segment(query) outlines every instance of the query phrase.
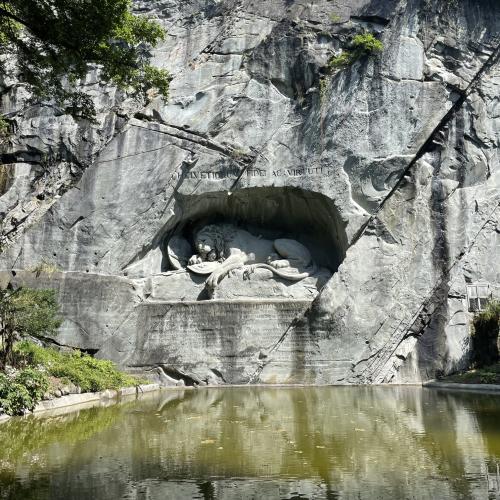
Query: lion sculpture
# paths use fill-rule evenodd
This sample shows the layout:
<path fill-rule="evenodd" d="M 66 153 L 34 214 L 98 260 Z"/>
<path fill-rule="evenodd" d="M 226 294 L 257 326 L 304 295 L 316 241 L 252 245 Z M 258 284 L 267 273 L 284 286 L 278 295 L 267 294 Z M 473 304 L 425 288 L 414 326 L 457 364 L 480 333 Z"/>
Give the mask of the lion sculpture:
<path fill-rule="evenodd" d="M 244 268 L 244 277 L 248 277 L 256 268 L 264 268 L 270 270 L 278 277 L 289 280 L 299 281 L 314 274 L 317 269 L 307 248 L 296 240 L 288 239 L 281 239 L 269 240 L 257 237 L 231 224 L 214 224 L 206 226 L 195 234 L 195 245 L 197 253 L 188 260 L 188 269 L 197 274 L 209 274 L 206 284 L 207 290 L 212 297 L 219 282 L 232 271 L 239 268 Z"/>

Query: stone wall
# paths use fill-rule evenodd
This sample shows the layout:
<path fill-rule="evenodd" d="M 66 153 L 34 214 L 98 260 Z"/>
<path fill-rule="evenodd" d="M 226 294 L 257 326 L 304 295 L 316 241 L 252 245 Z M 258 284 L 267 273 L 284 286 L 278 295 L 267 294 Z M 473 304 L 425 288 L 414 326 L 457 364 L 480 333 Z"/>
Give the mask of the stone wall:
<path fill-rule="evenodd" d="M 350 383 L 415 382 L 464 366 L 467 361 L 470 316 L 466 298 L 467 283 L 488 282 L 493 295 L 500 296 L 499 240 L 500 182 L 498 148 L 500 141 L 499 103 L 500 73 L 499 64 L 500 4 L 495 0 L 464 0 L 460 2 L 342 0 L 338 2 L 226 0 L 142 0 L 135 3 L 138 12 L 158 18 L 168 31 L 167 40 L 153 52 L 154 63 L 173 72 L 170 102 L 155 99 L 144 106 L 109 86 L 99 84 L 93 71 L 82 85 L 96 98 L 98 123 L 78 122 L 56 111 L 51 103 L 28 104 L 26 91 L 13 74 L 2 78 L 2 110 L 16 124 L 16 132 L 2 160 L 15 173 L 0 201 L 3 214 L 1 268 L 18 283 L 57 287 L 66 320 L 56 342 L 92 349 L 129 367 L 162 367 L 189 379 L 234 382 Z M 308 246 L 319 265 L 334 273 L 325 285 L 315 280 L 312 293 L 270 280 L 246 296 L 241 282 L 223 297 L 238 304 L 199 301 L 203 280 L 169 269 L 164 246 L 172 234 L 187 233 L 203 222 L 230 221 L 267 238 L 293 238 Z M 334 75 L 325 70 L 328 59 L 347 47 L 354 33 L 374 32 L 385 45 L 380 57 L 364 58 Z M 224 330 L 222 319 L 210 326 L 221 342 L 207 340 L 204 312 L 218 307 L 239 309 L 227 315 L 231 328 Z M 250 306 L 260 293 L 264 304 L 279 300 L 265 323 L 281 341 L 265 356 L 272 342 L 261 326 L 261 309 Z M 30 271 L 43 261 L 55 266 L 61 272 L 37 276 Z M 233 346 L 236 338 L 252 348 L 235 354 L 216 346 Z M 311 305 L 296 315 L 296 304 L 314 299 Z M 186 331 L 196 336 L 198 348 L 186 340 Z M 179 310 L 193 320 L 188 328 Z"/>

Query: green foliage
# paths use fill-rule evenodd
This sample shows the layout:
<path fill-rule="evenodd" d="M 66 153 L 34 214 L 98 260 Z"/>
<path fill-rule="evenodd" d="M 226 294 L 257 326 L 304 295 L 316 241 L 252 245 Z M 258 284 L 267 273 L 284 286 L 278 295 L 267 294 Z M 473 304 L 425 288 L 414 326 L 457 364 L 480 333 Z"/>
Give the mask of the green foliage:
<path fill-rule="evenodd" d="M 7 415 L 22 415 L 26 412 L 24 411 L 33 409 L 35 405 L 27 389 L 22 384 L 12 383 L 9 386 L 9 390 L 4 397 L 0 398 L 0 404 Z"/>
<path fill-rule="evenodd" d="M 480 375 L 480 379 L 481 383 L 486 384 L 494 384 L 496 383 L 499 375 L 493 372 L 485 372 Z"/>
<path fill-rule="evenodd" d="M 475 315 L 474 320 L 474 324 L 475 328 L 483 325 L 492 326 L 495 332 L 495 324 L 498 332 L 498 328 L 500 325 L 500 300 L 490 300 L 485 309 Z"/>
<path fill-rule="evenodd" d="M 68 381 L 81 388 L 83 392 L 92 392 L 107 389 L 117 389 L 122 387 L 139 385 L 141 381 L 134 377 L 119 371 L 111 361 L 95 359 L 90 356 L 77 351 L 70 353 L 63 353 L 50 348 L 43 348 L 31 342 L 25 341 L 16 344 L 16 352 L 26 360 L 29 364 L 42 367 L 52 376 Z"/>
<path fill-rule="evenodd" d="M 15 382 L 25 387 L 33 401 L 36 402 L 40 401 L 49 388 L 49 384 L 47 376 L 42 372 L 33 368 L 28 367 L 20 371 L 15 378 Z"/>
<path fill-rule="evenodd" d="M 364 55 L 368 55 L 377 53 L 383 51 L 383 46 L 382 42 L 375 37 L 372 33 L 363 33 L 355 36 L 352 41 L 352 45 L 356 51 L 360 51 Z"/>
<path fill-rule="evenodd" d="M 0 374 L 0 405 L 6 414 L 13 415 L 22 415 L 28 410 L 32 410 L 42 398 L 49 386 L 48 380 L 45 374 L 32 368 L 28 368 L 21 371 L 12 379 L 3 374 Z"/>
<path fill-rule="evenodd" d="M 485 309 L 474 316 L 472 332 L 472 363 L 474 367 L 478 368 L 498 362 L 500 357 L 499 348 L 500 312 L 500 301 L 496 300 L 492 300 L 487 305 Z"/>
<path fill-rule="evenodd" d="M 18 288 L 17 290 L 7 289 L 0 289 L 0 336 L 2 343 L 2 348 L 0 352 L 0 368 L 8 363 L 13 363 L 13 350 L 14 342 L 20 338 L 30 336 L 35 338 L 55 334 L 61 323 L 55 290 L 42 289 L 38 290 L 27 288 Z"/>
<path fill-rule="evenodd" d="M 75 83 L 86 76 L 89 64 L 100 66 L 102 80 L 115 82 L 120 88 L 138 93 L 156 87 L 162 96 L 167 97 L 170 77 L 166 71 L 155 68 L 148 63 L 148 46 L 154 46 L 165 37 L 165 32 L 157 22 L 131 14 L 131 0 L 4 0 L 0 5 L 0 51 L 15 54 L 23 79 L 31 88 L 38 98 L 54 98 L 72 114 L 88 118 L 93 117 L 95 112 L 90 96 L 74 89 Z"/>
<path fill-rule="evenodd" d="M 121 387 L 140 385 L 143 381 L 119 371 L 111 361 L 95 359 L 78 351 L 67 353 L 62 353 L 53 349 L 45 348 L 25 340 L 17 343 L 15 347 L 15 356 L 18 364 L 29 365 L 17 373 L 14 377 L 10 377 L 0 372 L 0 406 L 4 412 L 10 415 L 22 415 L 28 410 L 32 410 L 50 389 L 50 385 L 48 375 L 61 379 L 66 383 L 71 383 L 81 388 L 82 392 L 92 392 L 107 389 L 117 389 Z"/>
<path fill-rule="evenodd" d="M 164 97 L 164 98 L 168 98 L 169 92 L 169 84 L 171 80 L 171 77 L 167 70 L 158 68 L 148 65 L 144 69 L 144 73 L 142 77 L 139 81 L 141 83 L 142 89 L 146 92 L 150 89 L 156 89 L 158 93 Z"/>
<path fill-rule="evenodd" d="M 447 382 L 477 384 L 500 384 L 500 363 L 490 365 L 480 369 L 475 369 L 445 377 L 443 380 Z"/>
<path fill-rule="evenodd" d="M 328 63 L 328 67 L 330 70 L 347 67 L 355 62 L 356 60 L 351 52 L 347 51 L 343 51 L 339 56 L 332 57 Z"/>
<path fill-rule="evenodd" d="M 384 50 L 382 42 L 375 37 L 372 33 L 362 33 L 364 34 L 359 34 L 353 37 L 350 44 L 350 49 L 344 51 L 338 56 L 332 57 L 328 63 L 328 69 L 331 71 L 337 69 L 341 69 L 351 65 L 362 57 L 376 55 Z"/>
<path fill-rule="evenodd" d="M 10 382 L 9 378 L 3 373 L 0 372 L 0 399 L 4 397 L 4 396 L 8 390 L 8 385 L 9 387 Z"/>
<path fill-rule="evenodd" d="M 335 13 L 331 13 L 329 16 L 330 19 L 332 23 L 337 23 L 341 22 L 342 19 L 341 16 Z"/>

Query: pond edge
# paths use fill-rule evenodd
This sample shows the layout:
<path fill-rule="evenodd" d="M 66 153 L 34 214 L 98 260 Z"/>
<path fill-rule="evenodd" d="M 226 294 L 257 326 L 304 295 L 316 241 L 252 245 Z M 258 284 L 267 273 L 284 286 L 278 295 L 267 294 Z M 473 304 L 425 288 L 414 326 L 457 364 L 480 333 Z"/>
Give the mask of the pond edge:
<path fill-rule="evenodd" d="M 108 389 L 103 391 L 64 395 L 60 397 L 49 400 L 43 400 L 36 405 L 33 411 L 26 414 L 40 415 L 52 411 L 76 406 L 87 405 L 86 408 L 89 407 L 97 406 L 103 403 L 117 403 L 124 399 L 137 398 L 144 394 L 166 389 L 166 387 L 156 383 L 146 384 L 137 386 L 121 388 L 117 390 Z M 11 415 L 2 414 L 0 417 L 0 424 L 11 419 Z M 181 387 L 167 387 L 170 389 L 177 389 Z"/>
<path fill-rule="evenodd" d="M 492 393 L 496 393 L 500 394 L 500 385 L 496 384 L 469 384 L 446 382 L 441 382 L 433 380 L 421 384 L 426 388 L 430 388 L 452 390 L 475 392 Z"/>

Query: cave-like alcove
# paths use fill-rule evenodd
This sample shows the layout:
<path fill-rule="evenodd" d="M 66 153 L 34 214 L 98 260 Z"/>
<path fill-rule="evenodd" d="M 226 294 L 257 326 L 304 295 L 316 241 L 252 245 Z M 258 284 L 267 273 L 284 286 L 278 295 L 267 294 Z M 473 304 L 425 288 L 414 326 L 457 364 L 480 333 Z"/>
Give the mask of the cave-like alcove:
<path fill-rule="evenodd" d="M 182 235 L 192 243 L 193 234 L 204 225 L 221 222 L 234 224 L 257 236 L 270 239 L 283 238 L 295 239 L 304 244 L 310 251 L 316 263 L 335 272 L 344 258 L 347 247 L 347 237 L 345 231 L 345 223 L 341 218 L 332 200 L 321 194 L 297 188 L 285 187 L 258 187 L 238 190 L 230 194 L 226 192 L 214 192 L 191 196 L 177 195 L 175 215 L 163 232 L 161 245 L 163 253 L 162 271 L 167 271 L 169 267 L 166 245 L 173 235 Z"/>

